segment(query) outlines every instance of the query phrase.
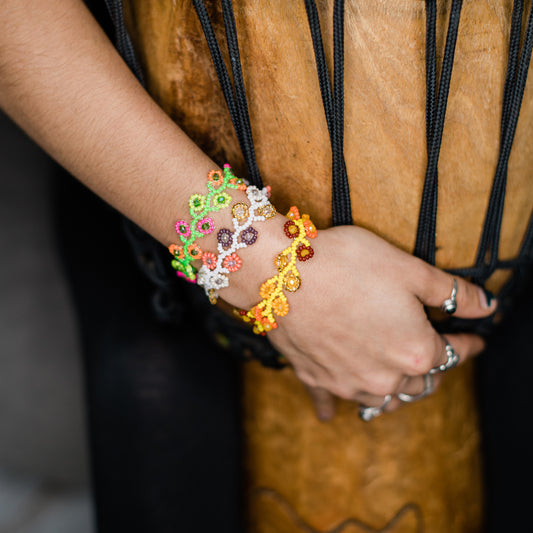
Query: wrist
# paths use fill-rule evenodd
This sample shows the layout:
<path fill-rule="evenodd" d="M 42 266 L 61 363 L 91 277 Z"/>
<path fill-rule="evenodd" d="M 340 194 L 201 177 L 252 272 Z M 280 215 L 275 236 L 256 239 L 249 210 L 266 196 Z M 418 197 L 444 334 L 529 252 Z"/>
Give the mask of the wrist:
<path fill-rule="evenodd" d="M 317 230 L 307 214 L 300 215 L 298 207 L 292 206 L 283 224 L 283 232 L 290 242 L 286 240 L 282 250 L 278 251 L 273 262 L 275 267 L 275 274 L 270 276 L 261 283 L 259 293 L 260 301 L 256 303 L 247 311 L 242 309 L 236 310 L 241 319 L 252 324 L 254 333 L 264 335 L 278 327 L 278 317 L 283 317 L 287 315 L 291 306 L 287 297 L 300 289 L 301 285 L 300 265 L 314 256 L 314 250 L 310 243 L 309 239 L 315 239 L 317 235 Z"/>
<path fill-rule="evenodd" d="M 233 306 L 238 308 L 249 309 L 260 299 L 259 290 L 262 283 L 276 273 L 274 262 L 275 257 L 285 246 L 285 238 L 283 234 L 283 225 L 287 219 L 278 212 L 275 217 L 266 220 L 257 225 L 258 237 L 254 245 L 246 248 L 239 252 L 243 262 L 242 268 L 232 274 L 229 286 L 219 291 L 220 297 Z"/>
<path fill-rule="evenodd" d="M 229 165 L 225 165 L 223 170 L 213 170 L 208 173 L 206 187 L 203 191 L 192 193 L 187 202 L 189 214 L 177 220 L 174 225 L 178 238 L 168 249 L 173 256 L 172 263 L 178 276 L 202 286 L 212 303 L 216 303 L 219 295 L 233 306 L 250 306 L 257 297 L 257 282 L 259 277 L 268 273 L 262 257 L 272 255 L 275 250 L 275 243 L 280 240 L 282 221 L 283 217 L 279 215 L 269 201 L 270 193 L 268 187 L 261 189 L 247 185 L 233 174 Z"/>
<path fill-rule="evenodd" d="M 279 215 L 269 201 L 270 192 L 268 187 L 262 189 L 252 186 L 246 186 L 242 180 L 234 176 L 228 164 L 223 171 L 215 170 L 209 172 L 207 184 L 207 194 L 193 193 L 188 201 L 190 219 L 180 219 L 174 224 L 181 243 L 169 245 L 169 250 L 174 256 L 172 263 L 178 276 L 199 284 L 214 305 L 220 296 L 232 306 L 250 311 L 238 311 L 244 321 L 254 323 L 254 332 L 263 334 L 277 327 L 276 316 L 286 316 L 290 307 L 285 292 L 294 293 L 300 288 L 301 281 L 297 264 L 313 257 L 314 252 L 308 239 L 314 239 L 317 234 L 316 228 L 307 215 L 301 215 L 296 207 L 292 207 L 286 217 Z"/>

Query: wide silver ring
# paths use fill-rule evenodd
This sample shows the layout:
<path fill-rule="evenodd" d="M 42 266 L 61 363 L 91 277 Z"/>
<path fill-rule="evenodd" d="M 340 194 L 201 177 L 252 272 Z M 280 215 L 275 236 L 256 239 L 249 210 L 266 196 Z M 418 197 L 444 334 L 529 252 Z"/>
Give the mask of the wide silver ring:
<path fill-rule="evenodd" d="M 398 393 L 397 397 L 403 402 L 411 403 L 419 400 L 427 396 L 433 392 L 434 385 L 433 380 L 433 375 L 429 372 L 424 375 L 424 390 L 420 393 L 415 395 L 411 395 L 406 393 Z"/>
<path fill-rule="evenodd" d="M 359 415 L 361 419 L 365 421 L 369 421 L 381 415 L 386 407 L 392 399 L 392 395 L 389 394 L 384 397 L 384 402 L 379 406 L 369 406 L 359 405 Z"/>
<path fill-rule="evenodd" d="M 453 278 L 453 286 L 452 291 L 450 297 L 443 302 L 441 306 L 441 310 L 448 314 L 452 314 L 456 312 L 457 306 L 456 298 L 457 292 L 457 282 L 456 278 Z"/>
<path fill-rule="evenodd" d="M 446 362 L 442 364 L 432 368 L 429 370 L 429 374 L 432 375 L 441 372 L 445 372 L 453 368 L 458 364 L 460 358 L 453 348 L 448 342 L 445 347 L 446 352 L 447 360 Z"/>

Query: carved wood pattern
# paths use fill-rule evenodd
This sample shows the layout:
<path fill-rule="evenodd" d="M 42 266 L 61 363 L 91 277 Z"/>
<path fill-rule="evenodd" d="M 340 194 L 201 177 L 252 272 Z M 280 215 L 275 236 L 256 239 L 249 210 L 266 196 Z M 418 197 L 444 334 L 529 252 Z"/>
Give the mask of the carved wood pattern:
<path fill-rule="evenodd" d="M 250 498 L 260 500 L 263 511 L 260 516 L 262 523 L 261 530 L 267 533 L 268 529 L 264 522 L 271 522 L 272 533 L 284 533 L 285 531 L 297 533 L 425 533 L 424 522 L 420 507 L 413 503 L 407 503 L 392 516 L 383 527 L 375 528 L 363 521 L 355 518 L 348 518 L 327 529 L 317 529 L 313 527 L 303 518 L 299 515 L 284 497 L 274 490 L 263 488 L 256 488 Z"/>

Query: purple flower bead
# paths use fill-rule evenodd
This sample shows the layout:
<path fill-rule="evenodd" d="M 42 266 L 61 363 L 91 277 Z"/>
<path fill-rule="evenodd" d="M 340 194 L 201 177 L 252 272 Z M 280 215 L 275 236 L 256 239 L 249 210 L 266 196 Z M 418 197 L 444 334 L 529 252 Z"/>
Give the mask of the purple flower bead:
<path fill-rule="evenodd" d="M 257 239 L 258 233 L 254 228 L 250 226 L 241 233 L 240 238 L 241 242 L 245 244 L 247 246 L 249 246 L 255 243 Z"/>
<path fill-rule="evenodd" d="M 221 245 L 224 250 L 225 250 L 229 249 L 232 245 L 233 241 L 233 232 L 228 229 L 224 228 L 220 230 L 219 230 L 217 234 L 217 240 Z"/>

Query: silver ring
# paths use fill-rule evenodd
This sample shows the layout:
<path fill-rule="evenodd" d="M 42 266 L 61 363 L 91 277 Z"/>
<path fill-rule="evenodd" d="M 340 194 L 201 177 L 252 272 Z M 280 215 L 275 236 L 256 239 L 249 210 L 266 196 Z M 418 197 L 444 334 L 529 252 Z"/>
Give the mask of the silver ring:
<path fill-rule="evenodd" d="M 447 360 L 446 362 L 442 364 L 432 368 L 429 370 L 429 374 L 433 375 L 439 372 L 445 372 L 453 368 L 458 364 L 460 358 L 453 348 L 448 342 L 445 347 L 446 352 Z"/>
<path fill-rule="evenodd" d="M 381 415 L 386 407 L 392 399 L 392 395 L 389 394 L 384 397 L 384 402 L 379 406 L 369 406 L 359 405 L 359 415 L 361 419 L 365 421 L 369 421 Z"/>
<path fill-rule="evenodd" d="M 443 302 L 441 306 L 441 310 L 448 314 L 452 314 L 456 312 L 457 306 L 456 298 L 457 292 L 457 282 L 456 278 L 453 278 L 453 286 L 452 291 L 450 297 Z"/>
<path fill-rule="evenodd" d="M 409 403 L 414 402 L 423 398 L 427 396 L 433 392 L 434 385 L 433 382 L 433 375 L 429 372 L 424 375 L 424 390 L 420 393 L 415 395 L 411 395 L 406 393 L 398 393 L 397 396 L 400 401 Z"/>

